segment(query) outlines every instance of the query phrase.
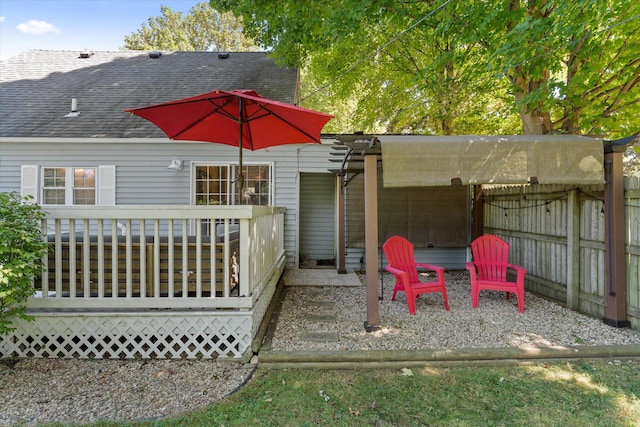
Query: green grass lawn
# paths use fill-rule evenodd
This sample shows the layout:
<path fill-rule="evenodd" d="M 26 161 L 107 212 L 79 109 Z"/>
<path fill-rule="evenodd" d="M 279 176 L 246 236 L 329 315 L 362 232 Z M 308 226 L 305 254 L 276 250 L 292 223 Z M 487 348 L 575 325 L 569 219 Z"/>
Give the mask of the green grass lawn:
<path fill-rule="evenodd" d="M 427 367 L 406 369 L 320 370 L 289 369 L 277 370 L 259 369 L 245 387 L 223 401 L 202 410 L 171 419 L 133 425 L 176 426 L 304 426 L 327 425 L 350 426 L 612 426 L 640 426 L 640 360 L 561 362 L 523 366 L 441 368 Z"/>

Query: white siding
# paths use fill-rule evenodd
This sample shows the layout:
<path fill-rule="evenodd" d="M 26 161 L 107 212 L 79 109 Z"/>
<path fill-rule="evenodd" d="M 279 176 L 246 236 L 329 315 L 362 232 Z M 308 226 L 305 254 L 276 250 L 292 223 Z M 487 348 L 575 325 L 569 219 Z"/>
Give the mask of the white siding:
<path fill-rule="evenodd" d="M 32 140 L 2 138 L 0 142 L 0 192 L 21 190 L 21 165 L 78 167 L 85 166 L 113 165 L 116 169 L 116 187 L 115 204 L 120 205 L 188 205 L 190 201 L 190 169 L 192 161 L 222 162 L 238 162 L 238 148 L 209 143 L 174 141 L 162 139 L 134 139 L 130 140 L 106 139 L 75 140 L 51 139 Z M 273 162 L 274 184 L 274 205 L 286 208 L 284 241 L 288 267 L 294 267 L 298 252 L 297 239 L 299 173 L 304 172 L 325 173 L 334 166 L 329 160 L 330 144 L 302 144 L 273 147 L 256 151 L 243 151 L 243 163 L 248 164 L 254 162 Z M 185 162 L 181 171 L 166 169 L 174 158 Z"/>

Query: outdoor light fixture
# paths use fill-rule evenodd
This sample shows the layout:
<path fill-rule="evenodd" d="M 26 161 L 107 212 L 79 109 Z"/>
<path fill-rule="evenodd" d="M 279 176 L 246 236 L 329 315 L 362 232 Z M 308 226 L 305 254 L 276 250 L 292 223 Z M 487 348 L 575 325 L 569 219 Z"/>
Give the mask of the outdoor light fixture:
<path fill-rule="evenodd" d="M 173 160 L 169 166 L 168 165 L 168 169 L 175 170 L 182 170 L 183 168 L 183 161 L 181 160 L 173 159 Z"/>

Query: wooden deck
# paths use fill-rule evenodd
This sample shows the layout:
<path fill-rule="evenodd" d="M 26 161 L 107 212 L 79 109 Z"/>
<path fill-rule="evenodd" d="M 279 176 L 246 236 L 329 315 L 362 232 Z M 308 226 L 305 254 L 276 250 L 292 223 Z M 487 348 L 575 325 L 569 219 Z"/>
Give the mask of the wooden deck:
<path fill-rule="evenodd" d="M 184 206 L 118 206 L 114 207 L 65 207 L 47 208 L 47 218 L 43 224 L 43 237 L 51 246 L 43 261 L 47 268 L 41 279 L 35 282 L 35 295 L 27 301 L 27 311 L 35 320 L 31 322 L 18 321 L 16 330 L 0 338 L 0 356 L 27 357 L 128 358 L 206 358 L 227 357 L 241 360 L 248 354 L 286 264 L 284 245 L 284 208 L 253 206 L 230 207 Z"/>

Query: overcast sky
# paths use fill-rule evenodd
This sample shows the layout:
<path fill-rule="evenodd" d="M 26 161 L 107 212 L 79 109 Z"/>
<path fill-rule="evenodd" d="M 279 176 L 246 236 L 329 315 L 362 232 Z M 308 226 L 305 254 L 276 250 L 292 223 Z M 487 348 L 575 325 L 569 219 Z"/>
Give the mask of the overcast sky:
<path fill-rule="evenodd" d="M 165 5 L 176 11 L 186 13 L 193 6 L 197 4 L 198 0 L 0 0 L 0 59 L 5 59 L 30 49 L 75 50 L 118 50 L 124 43 L 124 36 L 136 31 L 151 17 L 161 16 L 160 6 Z"/>

